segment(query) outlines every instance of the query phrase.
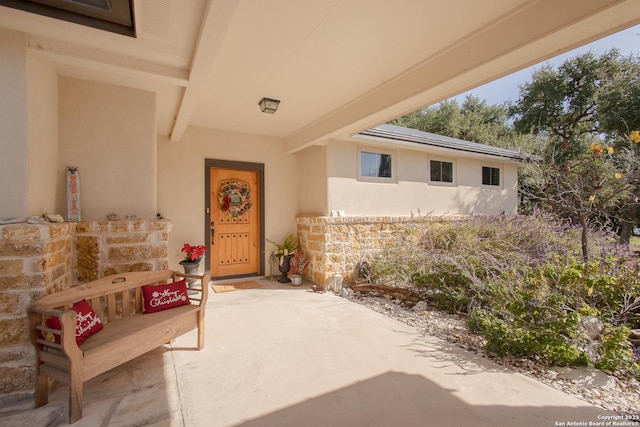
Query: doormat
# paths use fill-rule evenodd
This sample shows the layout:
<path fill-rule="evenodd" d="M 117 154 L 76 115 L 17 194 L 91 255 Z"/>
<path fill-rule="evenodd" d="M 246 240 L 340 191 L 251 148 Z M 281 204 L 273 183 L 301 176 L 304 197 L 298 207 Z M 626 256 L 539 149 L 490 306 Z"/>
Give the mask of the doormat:
<path fill-rule="evenodd" d="M 242 282 L 231 283 L 229 284 L 211 285 L 213 290 L 217 293 L 227 292 L 236 290 L 245 289 L 252 289 L 261 287 L 259 283 L 255 281 L 244 281 Z"/>

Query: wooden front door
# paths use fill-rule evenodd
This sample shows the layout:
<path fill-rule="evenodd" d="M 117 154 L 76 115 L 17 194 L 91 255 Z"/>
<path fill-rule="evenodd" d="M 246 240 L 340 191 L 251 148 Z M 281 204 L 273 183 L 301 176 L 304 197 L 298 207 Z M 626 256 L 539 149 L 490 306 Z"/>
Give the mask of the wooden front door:
<path fill-rule="evenodd" d="M 211 234 L 210 243 L 210 267 L 211 277 L 219 277 L 260 274 L 260 265 L 260 201 L 259 170 L 241 170 L 210 167 L 210 229 Z"/>

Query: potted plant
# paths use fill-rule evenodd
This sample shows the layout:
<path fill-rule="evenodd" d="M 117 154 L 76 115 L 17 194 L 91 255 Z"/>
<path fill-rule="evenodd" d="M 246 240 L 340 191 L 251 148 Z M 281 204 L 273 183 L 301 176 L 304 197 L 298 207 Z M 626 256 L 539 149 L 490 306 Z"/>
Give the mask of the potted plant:
<path fill-rule="evenodd" d="M 290 267 L 290 260 L 299 248 L 299 244 L 296 238 L 291 233 L 281 245 L 268 239 L 266 240 L 277 248 L 275 255 L 279 260 L 279 270 L 281 273 L 281 277 L 277 280 L 281 283 L 288 283 L 292 281 L 287 277 Z"/>
<path fill-rule="evenodd" d="M 185 242 L 181 251 L 185 254 L 185 258 L 178 263 L 183 266 L 186 274 L 197 274 L 199 266 L 203 259 L 203 257 L 206 252 L 206 246 L 202 245 L 191 245 Z M 191 283 L 195 281 L 195 279 L 190 279 L 186 282 Z"/>
<path fill-rule="evenodd" d="M 290 233 L 282 244 L 277 243 L 271 240 L 267 239 L 267 241 L 277 247 L 277 251 L 274 253 L 278 256 L 283 255 L 283 256 L 292 255 L 299 249 L 299 244 L 296 238 Z"/>
<path fill-rule="evenodd" d="M 303 252 L 299 251 L 294 254 L 290 261 L 290 269 L 289 271 L 292 283 L 292 285 L 297 286 L 301 285 L 302 281 L 302 277 L 303 273 L 309 262 L 306 258 L 306 256 Z"/>

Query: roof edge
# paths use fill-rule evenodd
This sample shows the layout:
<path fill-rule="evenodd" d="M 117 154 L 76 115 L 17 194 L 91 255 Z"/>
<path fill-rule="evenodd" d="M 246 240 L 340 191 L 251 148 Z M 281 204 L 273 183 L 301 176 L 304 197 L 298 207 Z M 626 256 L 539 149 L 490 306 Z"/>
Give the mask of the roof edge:
<path fill-rule="evenodd" d="M 435 147 L 471 153 L 488 155 L 494 157 L 513 160 L 526 163 L 530 163 L 540 161 L 539 157 L 530 154 L 522 153 L 516 151 L 473 142 L 399 126 L 386 124 L 383 124 L 360 132 L 354 136 L 376 137 L 385 140 L 398 141 Z"/>

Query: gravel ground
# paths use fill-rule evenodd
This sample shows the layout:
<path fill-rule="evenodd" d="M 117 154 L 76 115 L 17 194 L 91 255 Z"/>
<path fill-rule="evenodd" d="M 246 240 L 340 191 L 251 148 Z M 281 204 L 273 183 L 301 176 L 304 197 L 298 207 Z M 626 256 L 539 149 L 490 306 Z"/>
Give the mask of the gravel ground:
<path fill-rule="evenodd" d="M 611 376 L 593 368 L 583 368 L 549 367 L 528 359 L 512 357 L 501 357 L 483 352 L 484 338 L 469 331 L 465 318 L 460 315 L 454 315 L 435 310 L 422 304 L 414 309 L 402 307 L 401 301 L 384 296 L 361 293 L 345 292 L 344 296 L 350 300 L 416 328 L 423 333 L 441 338 L 462 348 L 493 360 L 499 364 L 510 367 L 519 372 L 599 407 L 621 414 L 640 415 L 640 384 L 636 379 Z"/>

